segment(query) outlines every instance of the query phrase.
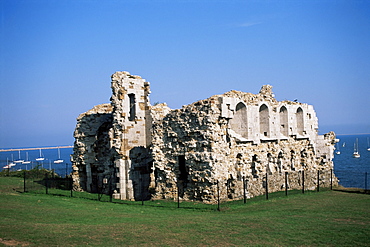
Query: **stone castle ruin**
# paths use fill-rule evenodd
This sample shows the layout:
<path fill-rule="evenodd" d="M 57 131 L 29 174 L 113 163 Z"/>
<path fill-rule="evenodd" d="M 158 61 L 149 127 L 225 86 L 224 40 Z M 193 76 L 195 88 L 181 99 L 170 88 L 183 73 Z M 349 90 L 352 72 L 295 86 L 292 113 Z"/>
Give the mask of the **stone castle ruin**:
<path fill-rule="evenodd" d="M 73 157 L 73 181 L 75 190 L 113 194 L 113 198 L 125 200 L 158 199 L 167 199 L 180 197 L 184 200 L 197 200 L 213 204 L 217 199 L 218 187 L 221 199 L 237 200 L 243 198 L 246 192 L 248 197 L 264 194 L 267 185 L 270 192 L 285 190 L 286 185 L 291 189 L 301 189 L 303 181 L 306 189 L 315 189 L 317 185 L 324 186 L 336 185 L 338 181 L 332 174 L 334 145 L 336 140 L 333 132 L 318 136 L 318 121 L 312 105 L 290 101 L 276 101 L 270 85 L 264 85 L 258 94 L 246 93 L 235 90 L 187 105 L 179 109 L 170 109 L 165 103 L 153 105 L 149 102 L 150 87 L 149 82 L 127 72 L 116 72 L 112 77 L 111 85 L 112 91 L 111 103 L 99 105 L 79 116 L 74 134 L 75 140 Z"/>

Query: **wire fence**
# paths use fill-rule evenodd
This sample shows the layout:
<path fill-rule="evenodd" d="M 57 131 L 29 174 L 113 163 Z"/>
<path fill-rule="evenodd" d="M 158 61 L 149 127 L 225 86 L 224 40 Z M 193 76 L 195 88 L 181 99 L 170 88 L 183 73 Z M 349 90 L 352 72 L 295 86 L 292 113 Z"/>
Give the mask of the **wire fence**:
<path fill-rule="evenodd" d="M 65 195 L 64 191 L 72 191 L 72 179 L 67 176 L 63 178 L 54 173 L 54 172 L 42 169 L 42 170 L 23 171 L 23 192 L 28 192 L 46 194 L 60 194 Z M 72 193 L 69 194 L 72 196 Z"/>
<path fill-rule="evenodd" d="M 370 174 L 367 172 L 353 171 L 343 170 L 339 170 L 335 169 L 335 175 L 338 177 L 340 185 L 344 187 L 351 188 L 358 188 L 366 190 L 368 190 L 370 185 Z"/>
<path fill-rule="evenodd" d="M 244 176 L 242 180 L 243 186 L 243 196 L 237 200 L 231 201 L 222 196 L 228 188 L 221 185 L 227 185 L 228 181 L 217 181 L 215 195 L 217 203 L 209 204 L 199 202 L 192 202 L 181 199 L 179 195 L 179 185 L 177 188 L 176 197 L 166 202 L 162 200 L 151 200 L 143 197 L 134 201 L 125 201 L 114 198 L 112 187 L 106 180 L 99 181 L 98 193 L 91 193 L 78 191 L 74 191 L 72 178 L 69 176 L 62 178 L 49 171 L 41 170 L 36 170 L 32 172 L 28 171 L 23 171 L 23 192 L 73 197 L 108 202 L 135 205 L 162 206 L 169 203 L 172 205 L 176 204 L 178 208 L 214 209 L 217 204 L 217 210 L 221 210 L 221 204 L 228 203 L 246 203 L 250 200 L 255 200 L 257 199 L 248 197 L 248 181 Z M 315 187 L 312 187 L 312 182 L 306 181 L 304 172 L 300 174 L 300 188 L 291 188 L 289 184 L 291 182 L 289 179 L 290 174 L 287 172 L 283 174 L 283 184 L 280 190 L 273 189 L 275 180 L 273 175 L 266 174 L 263 179 L 264 183 L 262 196 L 258 197 L 259 200 L 263 199 L 268 200 L 275 198 L 284 197 L 291 195 L 302 194 L 309 192 L 333 189 L 333 172 L 329 170 L 330 176 L 328 179 L 328 173 L 325 174 L 317 170 L 317 175 Z M 368 192 L 369 177 L 367 172 L 356 174 L 362 177 L 365 193 Z M 329 178 L 330 183 L 325 184 L 321 183 L 324 175 L 327 182 Z"/>

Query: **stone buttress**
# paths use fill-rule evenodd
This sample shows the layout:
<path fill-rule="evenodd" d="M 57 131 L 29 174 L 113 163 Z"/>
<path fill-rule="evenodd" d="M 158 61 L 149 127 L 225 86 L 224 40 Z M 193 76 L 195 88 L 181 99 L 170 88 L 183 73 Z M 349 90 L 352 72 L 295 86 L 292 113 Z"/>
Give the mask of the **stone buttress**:
<path fill-rule="evenodd" d="M 134 199 L 138 197 L 142 190 L 138 189 L 145 183 L 147 188 L 149 181 L 149 175 L 145 176 L 145 182 L 142 175 L 149 173 L 151 159 L 148 150 L 151 140 L 150 132 L 151 126 L 151 119 L 149 109 L 149 97 L 150 92 L 149 83 L 140 77 L 131 75 L 127 72 L 116 72 L 112 77 L 111 87 L 112 91 L 111 103 L 113 107 L 113 139 L 112 147 L 114 151 L 114 163 L 116 170 L 116 176 L 118 179 L 116 197 L 122 199 Z"/>

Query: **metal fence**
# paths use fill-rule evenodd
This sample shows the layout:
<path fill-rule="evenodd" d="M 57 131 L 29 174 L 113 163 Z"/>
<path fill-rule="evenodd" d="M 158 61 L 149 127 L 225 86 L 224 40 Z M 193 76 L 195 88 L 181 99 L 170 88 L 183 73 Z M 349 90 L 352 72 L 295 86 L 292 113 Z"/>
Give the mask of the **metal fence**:
<path fill-rule="evenodd" d="M 55 194 L 68 195 L 65 191 L 70 191 L 69 196 L 72 196 L 72 179 L 67 176 L 63 178 L 58 176 L 54 173 L 49 171 L 41 170 L 34 170 L 30 171 L 23 171 L 23 192 L 27 192 L 47 194 Z"/>
<path fill-rule="evenodd" d="M 74 191 L 72 178 L 69 176 L 62 178 L 49 171 L 41 170 L 36 170 L 32 172 L 28 171 L 24 171 L 23 176 L 23 192 L 44 194 L 82 198 L 86 199 L 126 204 L 147 205 L 157 206 L 157 203 L 142 197 L 133 202 L 114 199 L 112 188 L 107 181 L 100 181 L 101 186 L 98 186 L 97 193 L 93 193 Z M 264 183 L 263 187 L 264 191 L 263 196 L 257 198 L 269 200 L 273 198 L 289 196 L 290 195 L 304 193 L 307 191 L 314 191 L 318 192 L 324 190 L 333 189 L 333 172 L 329 171 L 331 175 L 325 174 L 327 181 L 330 179 L 330 184 L 326 183 L 325 188 L 320 182 L 324 174 L 319 171 L 316 174 L 317 178 L 310 177 L 311 181 L 305 181 L 305 172 L 300 172 L 300 188 L 296 188 L 290 189 L 289 182 L 289 173 L 287 172 L 282 174 L 283 179 L 279 178 L 279 182 L 284 183 L 281 190 L 278 191 L 274 190 L 272 185 L 276 180 L 273 175 L 270 175 L 266 173 L 263 179 Z M 217 209 L 220 210 L 220 205 L 229 200 L 221 197 L 227 189 L 224 185 L 228 183 L 227 181 L 217 181 L 215 195 L 217 199 Z M 247 195 L 248 189 L 247 180 L 244 176 L 242 180 L 243 186 L 243 196 L 238 200 L 231 202 L 234 203 L 246 203 L 249 199 Z M 189 203 L 181 199 L 179 195 L 180 188 L 177 185 L 176 198 L 173 198 L 172 203 L 177 202 L 177 207 L 189 207 Z M 365 193 L 367 189 L 367 173 L 364 173 Z M 204 207 L 215 207 L 215 204 L 207 204 L 203 204 Z M 312 187 L 312 180 L 317 180 L 315 187 Z M 306 185 L 311 182 L 311 186 Z"/>
<path fill-rule="evenodd" d="M 340 170 L 335 170 L 335 175 L 338 177 L 340 185 L 347 188 L 358 188 L 363 189 L 367 191 L 369 189 L 370 183 L 370 174 L 367 172 L 356 171 Z"/>

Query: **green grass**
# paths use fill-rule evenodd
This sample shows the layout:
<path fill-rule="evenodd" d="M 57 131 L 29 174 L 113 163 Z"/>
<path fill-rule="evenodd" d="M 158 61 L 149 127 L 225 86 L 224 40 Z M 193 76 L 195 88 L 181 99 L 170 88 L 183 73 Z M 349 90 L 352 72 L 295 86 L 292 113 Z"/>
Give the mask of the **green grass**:
<path fill-rule="evenodd" d="M 177 201 L 146 201 L 144 206 L 139 202 L 112 203 L 73 197 L 17 192 L 22 190 L 22 179 L 18 178 L 0 177 L 0 245 L 57 246 L 125 246 L 129 245 L 142 246 L 267 246 L 370 246 L 370 195 L 337 191 L 308 192 L 304 194 L 291 192 L 289 196 L 272 194 L 267 202 L 264 196 L 251 199 L 244 205 L 242 201 L 222 203 L 221 211 L 217 211 L 217 205 L 206 205 L 201 203 L 181 202 L 181 208 L 177 208 Z"/>

